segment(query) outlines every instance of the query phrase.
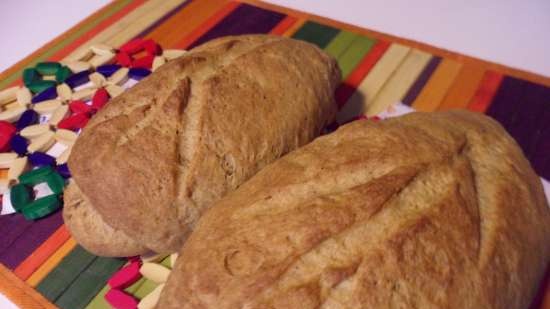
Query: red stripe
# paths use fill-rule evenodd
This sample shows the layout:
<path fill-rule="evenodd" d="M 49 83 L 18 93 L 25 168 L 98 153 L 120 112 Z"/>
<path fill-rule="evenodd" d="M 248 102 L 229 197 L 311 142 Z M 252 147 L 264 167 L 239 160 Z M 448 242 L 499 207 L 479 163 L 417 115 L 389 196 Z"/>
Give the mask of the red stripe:
<path fill-rule="evenodd" d="M 468 105 L 467 109 L 474 111 L 484 113 L 490 105 L 500 85 L 503 78 L 502 74 L 492 71 L 487 71 L 484 76 L 476 92 Z"/>
<path fill-rule="evenodd" d="M 186 37 L 181 41 L 175 44 L 174 48 L 179 49 L 185 49 L 195 41 L 207 32 L 212 28 L 219 22 L 224 18 L 234 11 L 241 3 L 235 2 L 230 2 L 225 6 L 213 15 L 207 20 L 202 24 L 194 30 Z"/>
<path fill-rule="evenodd" d="M 353 94 L 361 82 L 390 46 L 390 43 L 385 41 L 378 41 L 364 57 L 361 61 L 349 75 L 347 79 L 338 87 L 335 93 L 335 98 L 339 107 L 343 106 Z"/>
<path fill-rule="evenodd" d="M 277 35 L 282 35 L 293 25 L 294 25 L 297 20 L 297 18 L 290 16 L 286 16 L 277 26 L 270 31 L 270 34 Z"/>
<path fill-rule="evenodd" d="M 44 242 L 29 256 L 15 268 L 14 273 L 18 277 L 23 280 L 27 279 L 53 254 L 70 238 L 70 234 L 68 230 L 65 225 L 61 225 L 54 233 L 50 235 L 48 239 Z"/>

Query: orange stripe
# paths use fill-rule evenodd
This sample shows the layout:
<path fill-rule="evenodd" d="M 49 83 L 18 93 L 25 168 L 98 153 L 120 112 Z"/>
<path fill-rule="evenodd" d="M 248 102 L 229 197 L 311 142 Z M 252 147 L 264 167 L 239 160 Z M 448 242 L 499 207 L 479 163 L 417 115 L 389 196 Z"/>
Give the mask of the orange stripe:
<path fill-rule="evenodd" d="M 229 1 L 209 0 L 202 0 L 200 1 L 193 1 L 184 8 L 169 18 L 146 35 L 145 38 L 151 38 L 153 39 L 164 48 L 175 48 L 175 45 L 183 38 L 189 35 L 209 18 L 224 7 Z"/>
<path fill-rule="evenodd" d="M 144 0 L 135 0 L 126 7 L 92 29 L 55 54 L 48 60 L 54 61 L 58 61 L 69 55 L 69 54 L 87 41 L 91 39 L 99 33 L 119 20 L 124 16 L 145 2 Z"/>
<path fill-rule="evenodd" d="M 460 71 L 462 64 L 453 60 L 447 59 L 443 59 L 422 90 L 412 105 L 416 110 L 429 112 L 436 110 L 447 93 Z"/>
<path fill-rule="evenodd" d="M 485 73 L 485 68 L 478 64 L 465 64 L 439 107 L 438 110 L 446 110 L 460 108 L 466 108 L 474 95 Z"/>
<path fill-rule="evenodd" d="M 69 238 L 66 242 L 45 261 L 25 282 L 32 287 L 36 287 L 61 261 L 66 256 L 76 247 L 77 243 L 73 238 Z"/>
<path fill-rule="evenodd" d="M 70 238 L 69 232 L 65 225 L 61 225 L 58 229 L 29 256 L 20 264 L 17 267 L 14 271 L 14 274 L 23 280 L 25 280 L 31 276 L 33 272 L 37 269 L 59 248 Z"/>
<path fill-rule="evenodd" d="M 389 47 L 390 43 L 386 41 L 378 41 L 364 57 L 361 61 L 349 75 L 345 81 L 337 88 L 335 95 L 336 101 L 340 107 L 343 106 L 355 91 L 355 90 L 386 51 Z"/>
<path fill-rule="evenodd" d="M 181 41 L 179 43 L 175 44 L 174 48 L 185 49 L 204 34 L 211 29 L 224 18 L 234 11 L 241 3 L 235 2 L 230 2 L 223 8 L 215 14 L 205 22 L 197 28 Z"/>
<path fill-rule="evenodd" d="M 279 24 L 270 31 L 270 34 L 277 35 L 283 35 L 292 25 L 296 23 L 297 19 L 297 18 L 290 16 L 286 16 Z"/>
<path fill-rule="evenodd" d="M 306 18 L 298 18 L 298 20 L 281 35 L 284 37 L 291 37 L 295 33 L 304 25 L 307 20 Z"/>
<path fill-rule="evenodd" d="M 484 113 L 490 105 L 500 85 L 503 78 L 502 74 L 492 71 L 487 71 L 484 76 L 480 84 L 480 85 L 467 107 L 470 110 L 479 112 Z"/>
<path fill-rule="evenodd" d="M 57 307 L 52 304 L 45 298 L 12 273 L 12 272 L 0 263 L 0 293 L 4 294 L 8 298 L 16 305 L 21 308 L 28 309 L 57 309 Z"/>

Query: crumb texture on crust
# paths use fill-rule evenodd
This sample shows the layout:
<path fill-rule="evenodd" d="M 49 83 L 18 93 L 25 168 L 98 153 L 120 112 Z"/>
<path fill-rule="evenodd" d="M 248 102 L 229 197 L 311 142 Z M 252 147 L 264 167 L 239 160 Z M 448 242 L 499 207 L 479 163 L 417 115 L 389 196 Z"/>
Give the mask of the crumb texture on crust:
<path fill-rule="evenodd" d="M 265 168 L 206 212 L 183 248 L 157 308 L 216 309 L 365 308 L 468 308 L 523 309 L 528 307 L 550 257 L 550 212 L 539 180 L 517 145 L 498 123 L 485 116 L 464 111 L 438 113 L 416 113 L 379 122 L 356 121 L 293 152 Z"/>
<path fill-rule="evenodd" d="M 68 163 L 75 181 L 95 213 L 98 228 L 93 231 L 105 230 L 106 225 L 131 237 L 142 249 L 164 253 L 177 252 L 202 213 L 210 204 L 237 187 L 264 166 L 290 151 L 307 143 L 320 134 L 322 127 L 334 119 L 336 107 L 333 101 L 333 92 L 340 80 L 340 73 L 334 60 L 312 45 L 304 42 L 265 35 L 252 35 L 223 38 L 209 42 L 165 65 L 128 91 L 112 101 L 92 119 L 75 144 Z M 128 240 L 115 238 L 121 233 L 110 233 L 114 240 L 111 244 L 103 242 L 88 247 L 112 247 L 107 250 L 92 250 L 99 255 L 111 255 L 117 252 L 117 244 Z M 97 235 L 75 237 L 92 242 Z M 78 212 L 73 217 L 74 222 L 85 220 Z"/>
<path fill-rule="evenodd" d="M 71 180 L 64 193 L 64 203 L 63 220 L 72 235 L 80 245 L 90 252 L 102 252 L 103 256 L 117 257 L 122 256 L 132 256 L 141 255 L 148 249 L 140 245 L 122 231 L 113 228 L 102 220 L 100 216 L 90 204 L 89 200 L 84 196 L 74 181 Z"/>

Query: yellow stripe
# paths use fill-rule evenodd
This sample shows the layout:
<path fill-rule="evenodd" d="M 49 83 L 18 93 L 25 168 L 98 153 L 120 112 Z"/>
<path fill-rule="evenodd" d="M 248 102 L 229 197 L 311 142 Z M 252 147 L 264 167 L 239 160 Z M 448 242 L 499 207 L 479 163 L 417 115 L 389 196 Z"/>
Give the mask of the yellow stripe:
<path fill-rule="evenodd" d="M 132 38 L 139 34 L 151 24 L 155 22 L 169 12 L 185 1 L 186 0 L 163 0 L 158 6 L 154 8 L 144 16 L 136 22 L 120 31 L 112 38 L 107 41 L 107 44 L 111 46 L 119 46 L 125 43 Z"/>
<path fill-rule="evenodd" d="M 51 256 L 26 280 L 26 283 L 35 288 L 42 280 L 46 276 L 52 271 L 69 252 L 71 252 L 76 245 L 76 241 L 71 237 Z"/>
<path fill-rule="evenodd" d="M 412 107 L 420 111 L 433 111 L 438 107 L 448 91 L 456 77 L 459 74 L 462 64 L 453 60 L 447 59 L 443 59 L 413 104 Z"/>
<path fill-rule="evenodd" d="M 77 54 L 95 44 L 102 43 L 114 47 L 118 47 L 137 35 L 152 23 L 160 18 L 172 9 L 183 2 L 183 0 L 152 0 L 145 3 L 131 12 L 109 27 L 98 34 L 90 40 L 80 46 L 64 59 L 70 59 L 72 55 Z"/>
<path fill-rule="evenodd" d="M 414 49 L 416 50 L 411 50 L 403 62 L 386 83 L 370 105 L 366 114 L 369 116 L 377 114 L 383 111 L 391 105 L 399 101 L 404 97 L 411 86 L 431 59 L 431 55 L 425 52 Z"/>
<path fill-rule="evenodd" d="M 357 90 L 339 112 L 337 115 L 337 121 L 340 123 L 344 122 L 365 112 L 372 101 L 382 88 L 386 82 L 399 66 L 405 58 L 409 52 L 411 48 L 398 44 L 392 44 L 357 88 Z"/>

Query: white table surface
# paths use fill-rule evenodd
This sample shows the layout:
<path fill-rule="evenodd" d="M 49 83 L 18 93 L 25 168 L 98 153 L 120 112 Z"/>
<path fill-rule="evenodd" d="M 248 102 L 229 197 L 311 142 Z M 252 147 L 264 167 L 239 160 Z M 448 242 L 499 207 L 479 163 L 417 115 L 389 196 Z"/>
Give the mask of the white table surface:
<path fill-rule="evenodd" d="M 550 75 L 550 0 L 464 0 L 460 1 L 428 0 L 270 0 L 270 2 L 298 9 L 402 37 L 413 39 L 458 52 L 548 76 Z M 106 4 L 109 0 L 88 0 L 84 1 L 64 0 L 0 0 L 0 23 L 5 26 L 0 27 L 0 37 L 4 40 L 0 47 L 0 71 L 5 69 Z"/>
<path fill-rule="evenodd" d="M 544 0 L 465 0 L 459 1 L 421 0 L 269 0 L 273 3 L 302 10 L 371 29 L 423 42 L 443 48 L 543 75 L 550 77 L 550 0 Z M 0 36 L 3 40 L 0 46 L 0 72 L 40 47 L 109 2 L 108 0 L 88 0 L 84 1 L 64 0 L 0 0 Z M 0 293 L 0 309 L 8 309 L 17 308 Z"/>

